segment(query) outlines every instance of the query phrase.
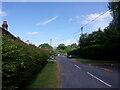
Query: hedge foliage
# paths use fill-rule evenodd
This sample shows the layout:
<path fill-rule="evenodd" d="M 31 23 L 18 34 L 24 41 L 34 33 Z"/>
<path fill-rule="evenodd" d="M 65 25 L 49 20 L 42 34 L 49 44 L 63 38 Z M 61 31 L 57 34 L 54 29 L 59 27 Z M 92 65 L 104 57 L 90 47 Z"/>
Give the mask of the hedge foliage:
<path fill-rule="evenodd" d="M 81 56 L 85 57 L 86 58 L 99 59 L 105 59 L 104 55 L 105 53 L 104 52 L 103 45 L 95 44 L 97 45 L 93 45 L 87 46 L 85 47 L 80 49 L 80 52 Z"/>
<path fill-rule="evenodd" d="M 48 56 L 48 52 L 39 48 L 38 48 L 33 45 L 28 45 L 22 42 L 12 40 L 11 38 L 6 35 L 3 35 L 2 38 L 2 77 L 3 75 L 2 87 L 5 89 L 14 89 L 22 87 L 23 83 L 30 79 L 33 75 L 42 69 L 47 62 Z"/>

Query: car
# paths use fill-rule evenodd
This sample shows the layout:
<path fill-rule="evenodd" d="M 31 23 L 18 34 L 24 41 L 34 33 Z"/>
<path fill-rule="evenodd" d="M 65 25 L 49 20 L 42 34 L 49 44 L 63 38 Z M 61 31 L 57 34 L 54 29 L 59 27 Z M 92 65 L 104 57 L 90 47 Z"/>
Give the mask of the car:
<path fill-rule="evenodd" d="M 60 56 L 60 54 L 57 54 L 57 56 Z"/>
<path fill-rule="evenodd" d="M 71 55 L 67 55 L 67 58 L 73 58 L 73 56 Z"/>

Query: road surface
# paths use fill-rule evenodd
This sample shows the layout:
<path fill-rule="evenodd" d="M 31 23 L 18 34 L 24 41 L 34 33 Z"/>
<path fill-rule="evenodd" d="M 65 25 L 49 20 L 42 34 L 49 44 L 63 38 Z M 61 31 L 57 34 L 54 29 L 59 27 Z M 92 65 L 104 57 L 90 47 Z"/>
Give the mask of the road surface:
<path fill-rule="evenodd" d="M 81 63 L 74 60 L 71 60 L 63 56 L 59 56 L 56 58 L 59 64 L 60 70 L 61 86 L 61 88 L 118 88 L 118 72 L 112 72 L 104 70 L 102 70 L 98 68 L 96 68 L 92 66 Z"/>

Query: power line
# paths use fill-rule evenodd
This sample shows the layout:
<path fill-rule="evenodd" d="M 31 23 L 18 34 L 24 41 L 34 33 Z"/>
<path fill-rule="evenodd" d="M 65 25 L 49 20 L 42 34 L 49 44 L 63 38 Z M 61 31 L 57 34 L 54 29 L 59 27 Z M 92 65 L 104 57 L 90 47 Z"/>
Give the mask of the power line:
<path fill-rule="evenodd" d="M 91 23 L 109 11 L 109 10 L 105 11 L 104 13 L 101 14 L 99 16 L 88 22 L 88 23 L 82 26 L 82 25 L 80 29 L 81 29 L 81 36 L 83 34 L 83 28 Z M 75 34 L 76 32 L 72 34 Z M 78 32 L 77 33 L 78 33 Z"/>
<path fill-rule="evenodd" d="M 107 11 L 106 11 L 98 16 L 98 17 L 95 18 L 83 26 L 81 27 L 85 27 L 86 26 L 100 17 L 109 11 L 108 9 Z"/>
<path fill-rule="evenodd" d="M 60 41 L 65 39 L 71 36 L 76 34 L 80 34 L 80 31 L 81 29 L 81 36 L 83 33 L 83 28 L 91 23 L 103 15 L 109 11 L 108 9 L 106 12 L 105 10 L 105 12 L 101 14 L 97 17 L 90 21 L 86 24 L 82 26 L 81 27 L 80 30 L 79 30 L 73 33 L 72 33 L 68 36 L 60 40 Z"/>
<path fill-rule="evenodd" d="M 81 27 L 81 36 L 83 33 L 83 27 L 87 26 L 88 25 L 103 15 L 109 11 L 108 9 L 106 12 L 105 10 L 105 12 L 101 14 L 97 17 L 90 21 L 86 24 Z"/>
<path fill-rule="evenodd" d="M 79 33 L 79 30 L 75 32 L 70 34 L 70 35 L 60 40 L 61 41 L 71 36 L 75 36 L 74 35 Z"/>

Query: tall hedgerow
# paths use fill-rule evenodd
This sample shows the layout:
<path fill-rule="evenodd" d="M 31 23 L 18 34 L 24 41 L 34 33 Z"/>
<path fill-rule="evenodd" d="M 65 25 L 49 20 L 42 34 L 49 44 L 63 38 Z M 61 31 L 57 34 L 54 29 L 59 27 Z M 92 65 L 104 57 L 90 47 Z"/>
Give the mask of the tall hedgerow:
<path fill-rule="evenodd" d="M 2 87 L 5 89 L 13 89 L 22 87 L 26 81 L 30 79 L 33 75 L 42 69 L 47 62 L 48 56 L 48 52 L 43 50 L 39 48 L 34 46 L 35 45 L 28 45 L 24 43 L 19 41 L 15 41 L 13 40 L 8 36 L 3 34 L 2 39 L 2 76 L 3 78 L 2 83 Z"/>

